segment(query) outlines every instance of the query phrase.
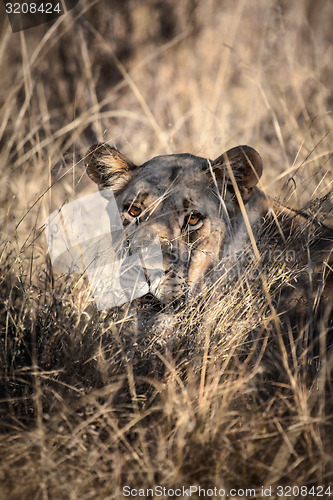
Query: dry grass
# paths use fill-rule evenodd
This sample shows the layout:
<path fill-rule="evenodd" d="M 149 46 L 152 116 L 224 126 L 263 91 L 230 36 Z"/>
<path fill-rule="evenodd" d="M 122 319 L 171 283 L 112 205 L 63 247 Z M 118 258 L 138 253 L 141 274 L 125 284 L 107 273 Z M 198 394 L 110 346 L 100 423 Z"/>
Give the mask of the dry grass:
<path fill-rule="evenodd" d="M 1 164 L 0 219 L 1 223 L 0 336 L 1 376 L 0 497 L 8 499 L 120 499 L 123 485 L 146 488 L 160 485 L 170 488 L 193 485 L 222 488 L 257 488 L 256 498 L 261 498 L 261 485 L 328 486 L 333 483 L 332 426 L 332 353 L 326 351 L 330 319 L 323 314 L 316 325 L 320 341 L 316 361 L 299 348 L 309 333 L 305 328 L 292 337 L 286 325 L 282 338 L 275 340 L 261 285 L 239 280 L 225 294 L 216 286 L 170 317 L 167 311 L 153 311 L 153 326 L 138 328 L 138 323 L 148 313 L 144 308 L 98 313 L 87 297 L 82 279 L 70 281 L 52 274 L 42 227 L 48 213 L 68 200 L 95 189 L 84 173 L 83 156 L 94 141 L 105 140 L 139 163 L 159 153 L 188 152 L 213 158 L 236 144 L 249 144 L 261 152 L 265 166 L 262 188 L 296 208 L 308 205 L 323 220 L 331 224 L 331 203 L 317 201 L 333 189 L 332 151 L 333 5 L 328 0 L 264 1 L 141 1 L 113 2 L 112 10 L 107 2 L 82 0 L 74 11 L 52 24 L 13 35 L 3 20 L 0 38 L 0 104 Z M 276 287 L 284 278 L 279 269 L 267 270 L 268 287 Z"/>

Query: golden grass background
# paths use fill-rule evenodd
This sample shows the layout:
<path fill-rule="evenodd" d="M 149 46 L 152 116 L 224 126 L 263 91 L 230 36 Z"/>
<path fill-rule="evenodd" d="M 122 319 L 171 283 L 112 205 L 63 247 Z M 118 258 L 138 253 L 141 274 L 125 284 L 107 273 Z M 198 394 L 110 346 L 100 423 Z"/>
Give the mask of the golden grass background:
<path fill-rule="evenodd" d="M 310 204 L 322 221 L 332 225 L 331 200 L 321 200 L 332 191 L 333 5 L 329 0 L 263 1 L 183 0 L 115 2 L 80 0 L 78 7 L 52 24 L 13 34 L 5 17 L 0 22 L 0 160 L 1 352 L 1 375 L 0 498 L 13 499 L 120 499 L 124 484 L 140 487 L 193 485 L 258 489 L 258 499 L 261 485 L 328 485 L 333 483 L 331 364 L 323 349 L 314 380 L 307 381 L 307 358 L 292 353 L 283 383 L 267 380 L 261 362 L 266 343 L 248 335 L 262 318 L 255 293 L 244 303 L 242 284 L 218 300 L 205 298 L 205 313 L 200 305 L 182 312 L 175 319 L 161 313 L 150 335 L 141 335 L 127 316 L 117 312 L 98 314 L 87 300 L 79 279 L 70 284 L 51 273 L 42 226 L 48 214 L 66 201 L 95 189 L 85 174 L 83 158 L 88 147 L 97 140 L 109 142 L 138 164 L 158 154 L 184 151 L 213 159 L 230 147 L 245 143 L 258 149 L 264 161 L 263 190 L 296 209 Z M 323 336 L 326 332 L 325 317 L 319 327 Z"/>

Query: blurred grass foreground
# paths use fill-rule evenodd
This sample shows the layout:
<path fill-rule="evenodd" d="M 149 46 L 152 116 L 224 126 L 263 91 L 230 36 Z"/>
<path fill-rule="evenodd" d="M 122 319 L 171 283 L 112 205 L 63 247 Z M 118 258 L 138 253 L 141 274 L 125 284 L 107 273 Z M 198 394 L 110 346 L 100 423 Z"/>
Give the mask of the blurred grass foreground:
<path fill-rule="evenodd" d="M 172 315 L 154 310 L 154 321 L 140 329 L 140 316 L 130 307 L 98 312 L 88 293 L 84 276 L 66 277 L 53 272 L 47 250 L 43 224 L 49 214 L 67 202 L 97 189 L 85 174 L 84 155 L 90 145 L 98 140 L 110 143 L 139 164 L 158 154 L 185 152 L 212 158 L 239 144 L 249 144 L 259 151 L 265 163 L 261 189 L 293 208 L 307 207 L 323 222 L 333 228 L 332 205 L 333 3 L 328 0 L 263 1 L 189 0 L 98 1 L 81 0 L 75 8 L 52 23 L 13 34 L 4 15 L 0 20 L 0 159 L 1 179 L 0 200 L 0 499 L 120 499 L 130 489 L 194 487 L 241 490 L 255 488 L 255 498 L 264 498 L 262 487 L 271 488 L 271 498 L 278 498 L 277 486 L 307 487 L 303 496 L 310 499 L 333 486 L 333 416 L 332 357 L 326 347 L 331 326 L 327 314 L 318 320 L 319 350 L 315 355 L 297 348 L 311 332 L 304 330 L 286 346 L 270 338 L 260 294 L 254 289 L 245 296 L 241 281 L 225 294 L 207 296 L 199 303 L 181 308 Z"/>

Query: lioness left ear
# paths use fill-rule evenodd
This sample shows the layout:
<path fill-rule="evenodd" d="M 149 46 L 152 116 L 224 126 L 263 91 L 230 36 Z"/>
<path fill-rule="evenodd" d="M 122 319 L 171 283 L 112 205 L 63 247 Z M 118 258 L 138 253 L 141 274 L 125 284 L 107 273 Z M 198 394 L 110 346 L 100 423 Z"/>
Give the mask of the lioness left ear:
<path fill-rule="evenodd" d="M 116 191 L 122 188 L 130 178 L 130 171 L 134 169 L 135 165 L 116 149 L 111 147 L 105 143 L 97 143 L 90 148 L 87 153 L 85 159 L 86 170 L 89 176 L 94 182 L 98 184 L 99 189 L 104 189 L 111 188 Z"/>
<path fill-rule="evenodd" d="M 254 149 L 248 146 L 243 145 L 231 149 L 224 153 L 212 162 L 212 167 L 218 180 L 222 181 L 226 188 L 234 192 L 233 182 L 230 173 L 231 170 L 244 202 L 248 200 L 251 195 L 252 190 L 257 184 L 262 174 L 263 169 L 262 160 L 258 152 Z"/>

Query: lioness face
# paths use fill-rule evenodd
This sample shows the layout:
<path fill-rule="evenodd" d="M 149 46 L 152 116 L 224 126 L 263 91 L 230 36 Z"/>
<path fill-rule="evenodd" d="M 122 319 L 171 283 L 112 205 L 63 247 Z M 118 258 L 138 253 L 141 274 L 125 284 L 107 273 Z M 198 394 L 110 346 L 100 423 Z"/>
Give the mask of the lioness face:
<path fill-rule="evenodd" d="M 155 295 L 163 302 L 170 302 L 200 287 L 205 276 L 214 265 L 218 263 L 221 250 L 228 237 L 228 226 L 231 218 L 238 217 L 240 196 L 245 204 L 251 196 L 252 191 L 262 173 L 262 165 L 260 157 L 253 149 L 246 146 L 234 148 L 213 161 L 187 154 L 168 155 L 156 157 L 140 166 L 136 166 L 116 150 L 105 144 L 96 144 L 87 152 L 86 163 L 88 175 L 96 182 L 101 190 L 111 188 L 114 192 L 127 238 L 139 240 L 141 234 L 153 233 L 158 235 L 163 255 L 165 276 Z"/>

